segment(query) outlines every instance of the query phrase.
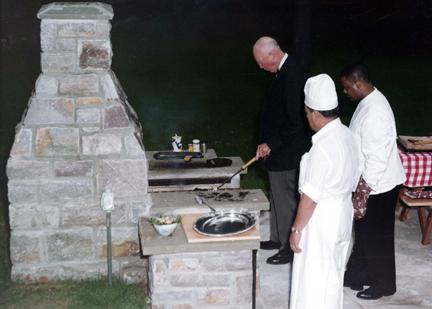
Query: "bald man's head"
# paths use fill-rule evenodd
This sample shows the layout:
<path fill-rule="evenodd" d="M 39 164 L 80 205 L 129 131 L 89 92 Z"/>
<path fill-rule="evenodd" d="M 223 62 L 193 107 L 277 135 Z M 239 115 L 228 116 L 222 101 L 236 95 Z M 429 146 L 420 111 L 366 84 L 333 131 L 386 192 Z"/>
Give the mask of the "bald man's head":
<path fill-rule="evenodd" d="M 269 72 L 276 73 L 278 69 L 280 63 L 284 55 L 284 53 L 280 48 L 276 40 L 272 38 L 267 36 L 263 36 L 256 41 L 253 47 L 253 55 L 259 67 Z"/>

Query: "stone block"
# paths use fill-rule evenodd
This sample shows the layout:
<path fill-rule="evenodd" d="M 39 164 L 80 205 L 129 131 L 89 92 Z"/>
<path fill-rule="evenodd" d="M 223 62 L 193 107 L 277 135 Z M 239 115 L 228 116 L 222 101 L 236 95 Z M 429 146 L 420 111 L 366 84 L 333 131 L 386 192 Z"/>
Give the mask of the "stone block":
<path fill-rule="evenodd" d="M 234 252 L 222 252 L 223 258 L 226 262 L 225 263 L 225 269 L 228 271 L 237 271 L 250 270 L 252 263 L 252 257 L 250 251 L 238 251 Z"/>
<path fill-rule="evenodd" d="M 184 302 L 191 302 L 193 299 L 193 290 L 188 289 L 184 290 L 180 290 L 166 289 L 167 290 L 163 290 L 157 291 L 151 295 L 152 303 L 153 304 L 157 304 L 159 307 L 160 303 L 174 303 L 179 301 Z"/>
<path fill-rule="evenodd" d="M 225 271 L 225 262 L 222 257 L 217 256 L 219 257 L 207 258 L 203 257 L 202 260 L 201 264 L 200 264 L 203 271 L 209 271 L 220 272 Z"/>
<path fill-rule="evenodd" d="M 92 135 L 82 136 L 82 151 L 83 155 L 96 156 L 102 155 L 106 155 L 121 154 L 122 152 L 122 136 L 118 134 L 112 133 L 97 133 Z"/>
<path fill-rule="evenodd" d="M 75 68 L 75 57 L 76 57 L 74 53 L 53 53 L 43 52 L 41 55 L 41 68 L 42 72 L 47 73 L 57 73 L 74 72 Z"/>
<path fill-rule="evenodd" d="M 201 268 L 205 271 L 238 271 L 249 270 L 251 267 L 251 256 L 250 251 L 240 251 L 230 252 L 224 251 L 213 254 L 207 258 L 203 257 L 201 261 Z"/>
<path fill-rule="evenodd" d="M 83 160 L 79 161 L 74 160 L 70 161 L 54 161 L 54 177 L 88 177 L 93 175 L 94 166 L 94 162 L 90 160 Z"/>
<path fill-rule="evenodd" d="M 101 209 L 99 201 L 93 203 L 79 204 L 81 203 L 73 203 L 73 202 L 64 204 L 62 208 L 62 227 L 81 226 L 104 226 L 106 222 L 106 217 L 105 213 Z M 113 225 L 125 224 L 129 223 L 127 212 L 127 203 L 119 204 L 115 200 L 115 211 L 112 212 L 111 217 L 111 221 Z"/>
<path fill-rule="evenodd" d="M 31 129 L 26 129 L 21 126 L 22 127 L 19 127 L 16 133 L 14 142 L 12 146 L 10 154 L 11 158 L 27 158 L 31 156 L 32 152 L 32 138 L 33 134 Z"/>
<path fill-rule="evenodd" d="M 128 213 L 129 222 L 132 223 L 137 224 L 140 217 L 149 217 L 150 213 L 150 209 L 152 205 L 151 194 L 146 194 L 148 195 L 142 196 L 140 197 L 140 201 L 138 202 L 132 202 L 130 206 L 129 207 L 129 215 Z"/>
<path fill-rule="evenodd" d="M 26 116 L 24 122 L 27 125 L 43 125 L 66 124 L 74 124 L 74 104 L 73 99 L 65 98 L 52 98 L 44 99 L 36 97 L 32 99 Z"/>
<path fill-rule="evenodd" d="M 168 268 L 168 258 L 164 256 L 160 256 L 156 255 L 157 256 L 150 256 L 149 259 L 149 275 L 150 289 L 152 290 L 157 289 L 162 286 L 166 285 L 168 281 L 168 276 L 167 272 Z"/>
<path fill-rule="evenodd" d="M 104 20 L 96 21 L 77 21 L 72 20 L 64 22 L 58 25 L 58 37 L 68 37 L 91 38 L 99 38 L 97 39 L 109 38 L 111 26 L 109 22 Z"/>
<path fill-rule="evenodd" d="M 37 129 L 36 136 L 36 155 L 40 157 L 59 156 L 74 156 L 78 155 L 79 151 L 79 129 L 75 128 L 58 128 L 52 127 L 50 128 L 41 128 Z"/>
<path fill-rule="evenodd" d="M 141 267 L 124 267 L 126 268 L 121 268 L 120 273 L 120 279 L 124 282 L 128 284 L 133 284 L 146 283 L 147 281 L 147 275 L 145 269 Z"/>
<path fill-rule="evenodd" d="M 126 151 L 126 154 L 130 156 L 139 156 L 144 155 L 145 157 L 145 151 L 143 146 L 136 134 L 135 134 L 130 136 L 126 136 L 124 139 L 124 143 Z"/>
<path fill-rule="evenodd" d="M 82 69 L 103 69 L 108 70 L 111 66 L 111 61 L 112 55 L 111 44 L 109 40 L 93 40 L 89 41 L 78 41 L 78 47 L 79 67 Z"/>
<path fill-rule="evenodd" d="M 111 214 L 111 220 L 113 225 L 117 225 L 133 223 L 130 219 L 129 212 L 130 204 L 129 206 L 129 201 L 124 201 L 120 199 L 115 198 L 114 203 L 114 209 L 115 209 Z"/>
<path fill-rule="evenodd" d="M 196 291 L 197 295 L 197 302 L 198 306 L 225 306 L 230 305 L 231 301 L 230 302 L 231 295 L 230 291 L 227 287 L 226 289 L 220 288 L 215 288 L 207 289 L 209 288 L 205 289 L 200 289 Z"/>
<path fill-rule="evenodd" d="M 8 182 L 8 198 L 10 203 L 17 203 L 38 202 L 38 196 L 39 188 L 36 183 L 30 182 L 26 182 L 20 181 L 20 182 L 12 180 Z"/>
<path fill-rule="evenodd" d="M 129 257 L 127 258 L 123 258 L 119 259 L 120 269 L 120 279 L 124 282 L 131 284 L 139 284 L 137 283 L 145 284 L 147 283 L 147 279 L 148 259 L 143 259 L 139 257 Z"/>
<path fill-rule="evenodd" d="M 91 204 L 82 204 L 70 202 L 63 205 L 62 210 L 62 219 L 61 226 L 66 228 L 84 226 L 101 226 L 105 225 L 106 221 L 106 217 L 104 213 L 101 209 L 99 203 Z"/>
<path fill-rule="evenodd" d="M 81 95 L 79 96 L 88 95 L 97 95 L 99 88 L 99 83 L 98 78 L 96 74 L 89 73 L 89 74 L 70 75 L 66 75 L 60 78 L 59 79 L 59 90 L 60 94 L 65 95 Z"/>
<path fill-rule="evenodd" d="M 50 51 L 55 50 L 56 39 L 57 31 L 57 23 L 54 22 L 50 20 L 42 20 L 41 23 L 41 47 L 42 51 Z"/>
<path fill-rule="evenodd" d="M 238 276 L 236 279 L 236 292 L 235 294 L 236 298 L 236 302 L 240 304 L 247 304 L 252 303 L 252 272 L 248 275 Z"/>
<path fill-rule="evenodd" d="M 12 158 L 8 160 L 7 167 L 7 175 L 9 179 L 33 179 L 38 178 L 49 177 L 51 174 L 50 162 L 46 161 L 28 160 L 21 160 Z"/>
<path fill-rule="evenodd" d="M 55 43 L 55 49 L 59 51 L 76 51 L 77 47 L 77 41 L 76 39 L 68 38 L 58 38 Z"/>
<path fill-rule="evenodd" d="M 232 273 L 203 273 L 202 277 L 200 279 L 200 285 L 204 287 L 227 287 L 231 286 L 232 282 L 231 281 Z"/>
<path fill-rule="evenodd" d="M 105 108 L 104 111 L 104 121 L 103 125 L 104 129 L 117 128 L 121 128 L 128 127 L 129 125 L 129 120 L 124 110 L 121 106 L 112 106 L 114 107 Z"/>
<path fill-rule="evenodd" d="M 147 165 L 145 160 L 100 160 L 97 167 L 97 192 L 99 194 L 107 188 L 110 188 L 113 193 L 118 197 L 126 197 L 141 196 L 146 194 L 148 186 L 147 169 Z"/>
<path fill-rule="evenodd" d="M 14 204 L 9 207 L 9 221 L 11 229 L 17 229 L 40 228 L 56 228 L 59 226 L 60 218 L 60 211 L 58 205 L 22 204 Z"/>
<path fill-rule="evenodd" d="M 88 198 L 92 197 L 93 193 L 93 181 L 90 179 L 67 179 L 63 180 L 57 180 L 45 181 L 40 190 L 40 197 L 41 201 L 65 201 L 71 199 L 81 199 Z"/>
<path fill-rule="evenodd" d="M 106 276 L 107 271 L 106 260 L 102 261 L 98 260 L 94 261 L 85 261 L 81 260 L 79 261 L 63 261 L 58 263 L 40 264 L 33 265 L 19 264 L 13 265 L 11 277 L 15 281 L 32 282 L 45 283 L 50 281 L 67 280 L 67 279 L 74 280 L 100 279 Z M 118 264 L 113 260 L 113 273 L 114 275 L 118 273 Z"/>
<path fill-rule="evenodd" d="M 137 230 L 137 226 L 128 226 L 124 227 L 112 227 L 112 252 L 114 257 L 122 257 L 135 256 L 139 255 L 139 243 Z M 104 227 L 97 230 L 97 237 L 98 257 L 107 257 L 106 236 L 106 228 Z"/>
<path fill-rule="evenodd" d="M 78 106 L 83 105 L 99 105 L 103 104 L 103 100 L 99 97 L 80 97 L 76 99 L 76 103 Z"/>
<path fill-rule="evenodd" d="M 173 304 L 172 307 L 174 309 L 193 309 L 193 308 L 192 304 Z"/>
<path fill-rule="evenodd" d="M 200 263 L 199 258 L 199 256 L 193 257 L 185 257 L 182 255 L 172 255 L 169 261 L 169 265 L 168 265 L 170 273 L 171 272 L 192 271 L 194 271 L 198 269 Z"/>
<path fill-rule="evenodd" d="M 126 241 L 123 242 L 118 244 L 113 244 L 112 247 L 112 256 L 115 257 L 124 257 L 135 256 L 139 256 L 139 246 L 138 242 Z M 101 253 L 100 256 L 103 257 L 107 257 L 107 246 L 103 245 L 101 249 Z"/>
<path fill-rule="evenodd" d="M 10 256 L 12 264 L 21 263 L 36 263 L 41 261 L 40 249 L 39 248 L 40 244 L 39 238 L 39 234 L 34 232 L 22 232 L 12 231 L 10 241 Z"/>
<path fill-rule="evenodd" d="M 35 91 L 37 96 L 54 96 L 57 94 L 58 90 L 58 82 L 56 78 L 52 76 L 49 76 L 44 74 L 40 74 L 40 75 L 36 82 Z"/>
<path fill-rule="evenodd" d="M 169 277 L 169 282 L 172 287 L 199 287 L 200 285 L 200 277 L 197 272 L 185 272 L 187 273 L 175 274 L 170 274 Z"/>
<path fill-rule="evenodd" d="M 100 122 L 101 115 L 100 114 L 100 109 L 96 108 L 88 108 L 84 109 L 77 109 L 76 114 L 77 112 L 76 120 L 77 124 L 83 125 L 92 124 L 99 124 Z"/>
<path fill-rule="evenodd" d="M 108 101 L 127 99 L 124 93 L 113 72 L 109 70 L 109 73 L 103 74 L 100 77 L 100 81 L 103 97 Z"/>
<path fill-rule="evenodd" d="M 94 257 L 93 246 L 92 232 L 90 228 L 86 229 L 74 230 L 58 230 L 46 236 L 47 250 L 47 256 L 49 262 L 80 260 L 90 259 Z"/>
<path fill-rule="evenodd" d="M 107 267 L 106 259 L 100 260 L 95 260 L 91 259 L 86 261 L 79 261 L 71 263 L 62 263 L 61 267 L 65 275 L 63 279 L 83 280 L 92 279 L 99 279 L 106 278 L 108 272 Z M 112 271 L 114 276 L 118 276 L 119 272 L 119 263 L 113 260 L 112 267 Z M 57 265 L 53 265 L 54 267 Z"/>
<path fill-rule="evenodd" d="M 91 134 L 99 132 L 101 129 L 100 127 L 96 126 L 91 126 L 89 127 L 82 127 L 81 129 L 83 134 Z"/>

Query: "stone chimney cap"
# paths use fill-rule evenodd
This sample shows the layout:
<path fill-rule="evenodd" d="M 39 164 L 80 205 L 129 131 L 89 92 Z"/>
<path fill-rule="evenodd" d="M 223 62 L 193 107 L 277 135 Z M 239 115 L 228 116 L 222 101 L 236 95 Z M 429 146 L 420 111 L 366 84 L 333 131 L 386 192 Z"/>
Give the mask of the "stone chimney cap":
<path fill-rule="evenodd" d="M 113 17 L 113 10 L 111 5 L 105 3 L 97 2 L 54 2 L 49 4 L 42 6 L 37 15 L 38 19 L 92 19 L 111 20 Z"/>

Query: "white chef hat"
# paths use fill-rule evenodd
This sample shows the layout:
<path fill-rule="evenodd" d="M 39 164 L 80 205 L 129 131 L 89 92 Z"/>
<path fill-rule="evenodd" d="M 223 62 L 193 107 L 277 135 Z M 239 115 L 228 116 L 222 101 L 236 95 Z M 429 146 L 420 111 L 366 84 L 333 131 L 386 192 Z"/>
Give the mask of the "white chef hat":
<path fill-rule="evenodd" d="M 321 111 L 326 111 L 334 109 L 338 106 L 338 101 L 334 82 L 329 75 L 325 74 L 321 74 L 312 77 L 307 80 L 304 88 L 305 98 L 305 105 L 314 110 Z"/>

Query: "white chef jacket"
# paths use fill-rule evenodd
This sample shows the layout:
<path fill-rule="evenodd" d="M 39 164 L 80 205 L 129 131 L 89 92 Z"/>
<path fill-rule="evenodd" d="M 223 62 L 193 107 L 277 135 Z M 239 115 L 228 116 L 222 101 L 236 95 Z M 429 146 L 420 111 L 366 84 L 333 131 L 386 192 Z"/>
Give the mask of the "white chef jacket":
<path fill-rule="evenodd" d="M 299 185 L 300 192 L 308 195 L 314 202 L 318 203 L 321 199 L 348 194 L 350 194 L 356 187 L 360 176 L 359 149 L 355 141 L 356 139 L 346 126 L 342 124 L 339 117 L 329 123 L 312 136 L 312 147 L 309 152 L 304 155 L 308 155 L 308 166 L 300 170 Z"/>
<path fill-rule="evenodd" d="M 302 232 L 300 243 L 301 253 L 295 253 L 294 256 L 291 286 L 290 309 L 343 309 L 343 279 L 351 238 L 353 214 L 351 195 L 355 189 L 360 176 L 359 149 L 352 132 L 337 118 L 318 131 L 312 138 L 312 146 L 309 152 L 303 155 L 300 166 L 299 189 L 302 193 L 307 195 L 317 204 L 312 216 Z"/>
<path fill-rule="evenodd" d="M 398 153 L 396 140 L 397 136 L 395 121 L 392 110 L 387 100 L 383 94 L 375 88 L 374 91 L 360 101 L 352 117 L 349 127 L 355 135 L 359 137 L 358 142 L 362 153 L 361 160 L 362 177 L 372 189 L 371 195 L 387 192 L 405 181 L 405 173 Z"/>

